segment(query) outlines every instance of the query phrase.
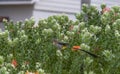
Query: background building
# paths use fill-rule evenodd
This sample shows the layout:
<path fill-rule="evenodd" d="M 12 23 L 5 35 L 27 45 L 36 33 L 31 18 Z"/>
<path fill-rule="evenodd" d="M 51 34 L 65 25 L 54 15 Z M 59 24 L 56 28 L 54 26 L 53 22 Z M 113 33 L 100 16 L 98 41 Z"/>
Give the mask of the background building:
<path fill-rule="evenodd" d="M 35 5 L 34 10 L 34 14 L 33 14 L 37 21 L 38 18 L 45 18 L 51 15 L 60 14 L 64 13 L 68 15 L 71 19 L 75 19 L 74 14 L 80 12 L 81 2 L 80 0 L 39 0 Z"/>
<path fill-rule="evenodd" d="M 0 0 L 0 19 L 2 20 L 4 16 L 5 17 L 9 19 L 9 20 L 13 20 L 15 22 L 20 20 L 24 20 L 26 18 L 31 18 L 29 17 L 33 16 L 34 5 L 35 1 L 31 0 Z M 2 22 L 1 20 L 0 22 L 0 26 L 2 29 L 3 31 L 4 27 L 2 23 Z"/>
<path fill-rule="evenodd" d="M 86 3 L 90 5 L 90 4 L 94 4 L 95 5 L 100 9 L 100 6 L 103 2 L 109 6 L 113 6 L 114 4 L 119 5 L 120 5 L 120 1 L 116 0 L 113 1 L 109 0 L 0 0 L 0 29 L 1 27 L 3 31 L 4 27 L 2 21 L 1 21 L 4 17 L 10 19 L 8 20 L 13 20 L 14 22 L 22 20 L 20 21 L 24 21 L 27 17 L 28 19 L 33 16 L 37 22 L 39 19 L 40 18 L 46 18 L 51 15 L 59 14 L 63 14 L 64 13 L 69 16 L 69 18 L 74 20 L 75 19 L 74 15 L 76 14 L 74 13 L 79 13 L 81 9 L 81 5 L 84 3 Z"/>
<path fill-rule="evenodd" d="M 105 4 L 109 7 L 116 6 L 114 5 L 120 6 L 120 0 L 91 0 L 91 4 L 94 5 L 98 6 L 96 7 L 100 9 L 100 5 L 103 4 Z"/>

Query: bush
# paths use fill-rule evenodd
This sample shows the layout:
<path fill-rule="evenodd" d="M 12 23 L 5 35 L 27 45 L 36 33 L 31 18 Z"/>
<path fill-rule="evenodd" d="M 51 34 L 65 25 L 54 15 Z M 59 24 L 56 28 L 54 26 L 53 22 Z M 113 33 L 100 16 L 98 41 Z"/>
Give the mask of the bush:
<path fill-rule="evenodd" d="M 120 23 L 119 25 L 120 19 L 120 7 L 116 6 L 111 8 L 112 9 L 108 9 L 106 5 L 101 5 L 102 9 L 101 13 L 95 6 L 92 6 L 88 7 L 87 5 L 83 5 L 81 13 L 76 14 L 76 21 L 71 20 L 65 15 L 55 15 L 51 16 L 46 19 L 40 19 L 38 25 L 34 25 L 35 23 L 34 19 L 32 18 L 28 20 L 25 20 L 25 22 L 21 22 L 13 23 L 11 20 L 10 22 L 4 21 L 5 27 L 5 32 L 0 32 L 0 55 L 1 55 L 0 59 L 1 65 L 0 72 L 3 74 L 17 74 L 15 73 L 22 74 L 32 72 L 34 72 L 42 74 L 91 74 L 119 74 L 120 72 L 120 62 L 119 64 L 120 57 L 119 59 L 120 52 L 119 54 L 120 48 Z M 70 45 L 66 48 L 61 50 L 61 46 L 58 45 L 54 46 L 53 41 L 55 39 L 64 42 L 66 42 Z M 80 46 L 80 48 L 93 54 L 99 56 L 96 58 L 86 52 L 78 50 L 71 50 L 73 46 Z"/>

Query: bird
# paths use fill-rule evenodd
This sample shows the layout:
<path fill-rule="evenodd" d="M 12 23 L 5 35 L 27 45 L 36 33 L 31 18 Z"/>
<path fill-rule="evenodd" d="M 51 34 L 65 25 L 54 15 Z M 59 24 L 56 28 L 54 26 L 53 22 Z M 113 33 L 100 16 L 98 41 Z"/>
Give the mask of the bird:
<path fill-rule="evenodd" d="M 58 41 L 57 39 L 53 39 L 53 45 L 54 45 L 60 50 L 67 48 L 67 47 L 69 44 L 70 43 Z"/>
<path fill-rule="evenodd" d="M 75 51 L 79 50 L 84 52 L 90 55 L 95 58 L 98 58 L 98 55 L 92 53 L 86 50 L 80 48 L 80 46 L 74 46 L 73 45 L 72 50 Z"/>

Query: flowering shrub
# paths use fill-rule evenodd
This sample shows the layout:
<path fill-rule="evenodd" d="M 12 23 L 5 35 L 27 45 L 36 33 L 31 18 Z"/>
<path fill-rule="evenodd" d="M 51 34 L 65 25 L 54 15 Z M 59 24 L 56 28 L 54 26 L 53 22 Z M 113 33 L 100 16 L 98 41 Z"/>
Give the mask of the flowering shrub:
<path fill-rule="evenodd" d="M 76 21 L 73 21 L 69 19 L 66 15 L 55 15 L 51 16 L 46 19 L 40 19 L 38 25 L 34 25 L 35 23 L 34 19 L 32 18 L 28 20 L 25 20 L 25 22 L 21 22 L 13 23 L 12 21 L 8 22 L 4 20 L 5 27 L 5 31 L 4 32 L 0 32 L 0 64 L 0 73 L 3 74 L 119 74 L 120 72 L 120 62 L 119 64 L 120 56 L 119 58 L 120 52 L 119 54 L 120 48 L 120 23 L 119 25 L 120 19 L 120 7 L 116 6 L 109 8 L 108 9 L 106 5 L 101 5 L 102 11 L 99 11 L 95 6 L 91 6 L 83 5 L 81 13 L 76 14 Z"/>

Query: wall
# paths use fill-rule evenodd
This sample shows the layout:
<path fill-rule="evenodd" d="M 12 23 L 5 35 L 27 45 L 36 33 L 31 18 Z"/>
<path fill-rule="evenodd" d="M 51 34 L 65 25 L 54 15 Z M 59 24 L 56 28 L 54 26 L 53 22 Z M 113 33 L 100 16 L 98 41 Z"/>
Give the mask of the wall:
<path fill-rule="evenodd" d="M 20 5 L 22 6 L 14 5 L 3 5 L 1 6 L 0 7 L 0 16 L 9 16 L 9 18 L 15 21 L 15 22 L 19 20 L 24 20 L 26 18 L 30 18 L 33 14 L 33 6 L 31 5 Z"/>
<path fill-rule="evenodd" d="M 27 18 L 31 18 L 29 17 L 33 16 L 33 12 L 34 6 L 32 5 L 0 5 L 0 16 L 9 16 L 10 20 L 14 20 L 14 22 L 21 20 L 22 21 L 26 19 Z M 3 26 L 0 22 L 0 26 L 2 26 L 3 28 Z"/>
<path fill-rule="evenodd" d="M 59 14 L 63 14 L 63 13 L 69 16 L 71 20 L 72 19 L 75 19 L 74 15 L 76 14 L 74 13 L 79 13 L 80 12 L 81 0 L 38 0 L 40 1 L 36 2 L 33 15 L 34 15 L 35 18 L 38 22 L 39 18 L 47 18 L 49 16 Z"/>

